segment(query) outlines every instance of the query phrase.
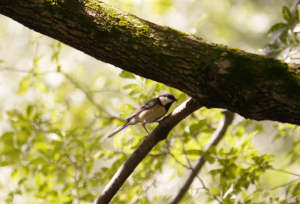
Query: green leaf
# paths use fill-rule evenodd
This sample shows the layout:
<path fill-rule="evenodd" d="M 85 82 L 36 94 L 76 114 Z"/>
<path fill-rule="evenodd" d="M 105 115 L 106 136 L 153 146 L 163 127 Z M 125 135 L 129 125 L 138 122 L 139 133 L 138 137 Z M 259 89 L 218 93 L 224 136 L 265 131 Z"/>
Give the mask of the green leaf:
<path fill-rule="evenodd" d="M 131 78 L 135 79 L 134 73 L 133 75 L 131 72 L 128 72 L 123 70 L 120 74 L 119 76 L 123 78 Z"/>
<path fill-rule="evenodd" d="M 35 58 L 34 58 L 33 62 L 36 63 L 46 55 L 44 54 L 43 54 L 39 56 Z"/>
<path fill-rule="evenodd" d="M 7 166 L 11 165 L 11 163 L 6 161 L 1 161 L 0 163 L 0 167 Z"/>
<path fill-rule="evenodd" d="M 15 169 L 11 174 L 11 178 L 16 181 L 20 176 L 20 175 L 17 169 Z"/>
<path fill-rule="evenodd" d="M 216 176 L 216 175 L 221 173 L 222 171 L 222 169 L 216 169 L 209 171 L 209 174 L 213 175 L 211 176 Z"/>
<path fill-rule="evenodd" d="M 288 7 L 284 6 L 282 12 L 283 17 L 286 21 L 290 23 L 293 22 L 293 18 L 291 13 Z"/>
<path fill-rule="evenodd" d="M 21 185 L 26 181 L 29 179 L 25 177 L 21 178 L 18 182 L 19 187 Z"/>
<path fill-rule="evenodd" d="M 218 195 L 220 191 L 218 190 L 220 189 L 214 188 L 210 189 L 209 190 L 210 194 L 214 196 Z"/>
<path fill-rule="evenodd" d="M 263 192 L 262 197 L 265 198 L 269 196 L 270 194 L 270 192 L 266 191 L 267 192 Z"/>
<path fill-rule="evenodd" d="M 300 183 L 297 183 L 297 184 L 294 189 L 292 193 L 293 196 L 299 196 L 300 192 Z"/>
<path fill-rule="evenodd" d="M 284 23 L 276 23 L 278 24 L 273 25 L 267 33 L 269 35 L 275 35 L 280 32 L 284 30 L 287 30 L 288 29 L 288 25 Z"/>
<path fill-rule="evenodd" d="M 48 91 L 48 87 L 43 83 L 41 82 L 37 82 L 34 84 L 34 88 L 38 90 L 39 90 L 44 93 L 48 93 L 49 89 Z"/>
<path fill-rule="evenodd" d="M 287 30 L 283 30 L 283 32 L 279 38 L 280 42 L 282 43 L 282 47 L 283 47 L 286 49 L 282 51 L 281 56 L 283 56 L 283 54 L 285 51 L 286 50 L 287 50 L 287 54 L 289 53 L 290 49 L 288 46 L 290 45 L 290 43 L 287 37 L 288 35 L 288 30 L 290 29 L 285 29 Z"/>
<path fill-rule="evenodd" d="M 33 106 L 31 105 L 30 104 L 27 108 L 26 113 L 27 117 L 31 117 L 30 116 L 33 110 Z"/>
<path fill-rule="evenodd" d="M 173 6 L 173 4 L 172 0 L 153 0 L 149 2 L 152 4 L 150 4 L 152 12 L 154 12 L 156 14 L 161 14 L 171 11 L 171 10 Z"/>
<path fill-rule="evenodd" d="M 83 200 L 90 201 L 94 199 L 95 197 L 95 195 L 94 195 L 89 192 L 87 193 L 80 198 Z"/>
<path fill-rule="evenodd" d="M 44 184 L 44 179 L 42 173 L 38 173 L 35 179 L 35 181 L 38 186 L 42 186 L 43 182 Z"/>
<path fill-rule="evenodd" d="M 258 132 L 259 131 L 255 131 L 253 132 L 246 137 L 242 143 L 241 147 L 242 145 L 242 149 L 243 148 L 247 146 L 247 145 L 250 141 Z"/>
<path fill-rule="evenodd" d="M 58 197 L 58 192 L 56 190 L 52 190 L 49 192 L 49 196 L 56 198 Z"/>
<path fill-rule="evenodd" d="M 46 152 L 49 148 L 50 149 L 48 144 L 44 142 L 40 141 L 42 142 L 36 142 L 34 143 L 34 147 L 38 150 L 42 152 Z"/>
<path fill-rule="evenodd" d="M 277 141 L 276 140 L 287 135 L 287 132 L 283 131 L 279 131 L 279 133 L 274 137 L 273 141 Z"/>
<path fill-rule="evenodd" d="M 44 192 L 48 191 L 48 187 L 49 189 L 48 184 L 49 183 L 45 182 L 40 186 L 39 187 L 39 192 L 42 193 L 40 192 Z M 41 196 L 41 198 L 44 197 L 44 196 L 40 194 L 39 196 Z"/>
<path fill-rule="evenodd" d="M 93 155 L 93 159 L 96 159 L 94 160 L 99 159 L 101 158 L 106 155 L 105 154 L 103 151 L 99 151 Z"/>
<path fill-rule="evenodd" d="M 37 157 L 39 158 L 31 159 L 29 165 L 32 165 L 38 167 L 39 165 L 43 165 L 48 162 L 45 158 L 39 157 Z"/>
<path fill-rule="evenodd" d="M 16 93 L 17 95 L 21 95 L 22 96 L 27 92 L 31 85 L 31 83 L 30 76 L 27 76 L 25 77 L 20 81 L 19 88 Z"/>
<path fill-rule="evenodd" d="M 14 199 L 14 193 L 12 190 L 8 195 L 6 199 L 4 200 L 8 203 L 11 203 Z"/>
<path fill-rule="evenodd" d="M 207 153 L 201 150 L 193 149 L 191 150 L 186 150 L 184 153 L 188 155 L 197 155 L 202 156 L 207 155 Z"/>
<path fill-rule="evenodd" d="M 211 164 L 213 164 L 214 163 L 216 159 L 212 157 L 208 156 L 204 158 L 206 159 L 205 160 Z"/>
<path fill-rule="evenodd" d="M 241 137 L 245 134 L 245 130 L 243 126 L 240 126 L 236 133 L 236 136 Z"/>
<path fill-rule="evenodd" d="M 297 8 L 293 15 L 293 17 L 296 22 L 300 22 L 299 19 L 299 12 Z"/>
<path fill-rule="evenodd" d="M 70 196 L 63 196 L 60 198 L 61 202 L 65 204 L 72 203 L 73 198 L 70 194 Z"/>
<path fill-rule="evenodd" d="M 190 133 L 193 134 L 197 132 L 198 131 L 199 131 L 206 126 L 207 122 L 206 120 L 200 120 L 196 123 L 191 125 L 189 128 Z"/>
<path fill-rule="evenodd" d="M 15 133 L 13 132 L 5 132 L 5 133 L 1 135 L 0 140 L 1 141 L 5 143 L 7 145 L 11 144 L 12 146 L 13 144 L 13 140 Z"/>
<path fill-rule="evenodd" d="M 260 124 L 256 124 L 254 129 L 260 132 L 264 132 L 264 129 L 262 125 Z"/>
<path fill-rule="evenodd" d="M 198 28 L 202 23 L 204 20 L 208 18 L 208 14 L 206 13 L 202 14 L 202 15 L 198 21 L 195 25 L 194 28 L 198 29 Z"/>
<path fill-rule="evenodd" d="M 81 147 L 83 150 L 85 145 L 83 141 L 77 139 L 73 139 L 73 140 L 69 142 L 68 146 L 73 146 L 74 142 L 76 146 L 76 148 L 77 148 Z"/>
<path fill-rule="evenodd" d="M 58 61 L 59 52 L 61 51 L 57 51 L 55 52 L 54 52 L 51 58 L 51 60 L 53 63 L 55 59 L 56 60 Z"/>
<path fill-rule="evenodd" d="M 130 95 L 134 95 L 138 93 L 140 93 L 144 90 L 141 88 L 135 88 L 137 89 L 133 89 L 129 94 Z"/>
<path fill-rule="evenodd" d="M 129 89 L 140 88 L 140 86 L 136 84 L 131 84 L 123 86 L 124 91 L 125 90 Z"/>
<path fill-rule="evenodd" d="M 288 39 L 291 45 L 292 44 L 297 44 L 297 43 L 294 33 L 290 30 L 288 30 Z"/>
<path fill-rule="evenodd" d="M 210 148 L 209 146 L 208 152 L 214 155 L 217 155 L 218 153 L 216 147 L 217 146 L 211 146 Z"/>

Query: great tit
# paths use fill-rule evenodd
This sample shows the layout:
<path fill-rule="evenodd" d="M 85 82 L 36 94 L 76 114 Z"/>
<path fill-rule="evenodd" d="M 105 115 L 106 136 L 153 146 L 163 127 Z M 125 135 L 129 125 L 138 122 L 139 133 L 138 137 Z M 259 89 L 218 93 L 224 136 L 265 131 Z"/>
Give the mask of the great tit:
<path fill-rule="evenodd" d="M 127 120 L 127 122 L 123 125 L 114 130 L 110 135 L 108 135 L 109 138 L 115 135 L 122 130 L 127 127 L 138 123 L 142 123 L 142 125 L 148 134 L 150 134 L 149 133 L 145 126 L 146 123 L 156 122 L 167 113 L 171 105 L 176 101 L 179 101 L 173 95 L 168 93 L 163 93 L 165 94 L 162 94 L 157 97 L 150 100 L 132 114 L 131 115 Z"/>

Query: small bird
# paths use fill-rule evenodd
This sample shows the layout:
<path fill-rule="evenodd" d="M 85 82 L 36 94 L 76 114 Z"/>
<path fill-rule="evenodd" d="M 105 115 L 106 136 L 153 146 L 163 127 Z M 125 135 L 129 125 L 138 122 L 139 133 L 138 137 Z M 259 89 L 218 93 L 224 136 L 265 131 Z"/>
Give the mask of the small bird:
<path fill-rule="evenodd" d="M 160 95 L 156 98 L 154 98 L 150 100 L 145 104 L 137 110 L 128 118 L 126 123 L 123 125 L 114 130 L 110 135 L 108 135 L 109 138 L 115 135 L 122 130 L 127 127 L 138 123 L 142 123 L 142 125 L 147 132 L 149 135 L 149 133 L 145 126 L 146 123 L 158 122 L 159 119 L 165 115 L 168 111 L 171 105 L 176 101 L 179 101 L 173 95 L 168 93 L 165 93 Z"/>

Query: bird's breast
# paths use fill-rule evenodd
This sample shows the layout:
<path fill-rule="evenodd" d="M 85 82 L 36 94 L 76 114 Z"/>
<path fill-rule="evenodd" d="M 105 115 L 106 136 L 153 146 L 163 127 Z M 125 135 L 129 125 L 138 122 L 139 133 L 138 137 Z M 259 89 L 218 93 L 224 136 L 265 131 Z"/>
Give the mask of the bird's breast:
<path fill-rule="evenodd" d="M 140 113 L 138 116 L 140 122 L 151 122 L 156 120 L 160 118 L 166 114 L 166 111 L 164 107 L 160 105 L 156 104 L 158 105 L 156 105 L 151 108 Z"/>

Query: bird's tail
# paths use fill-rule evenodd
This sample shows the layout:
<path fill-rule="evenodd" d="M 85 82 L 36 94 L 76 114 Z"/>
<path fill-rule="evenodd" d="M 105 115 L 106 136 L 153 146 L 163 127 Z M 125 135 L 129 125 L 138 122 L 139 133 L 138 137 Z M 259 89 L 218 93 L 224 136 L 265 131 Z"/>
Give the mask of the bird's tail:
<path fill-rule="evenodd" d="M 128 122 L 123 125 L 114 130 L 111 134 L 108 135 L 108 138 L 112 137 L 125 128 L 130 125 L 132 125 Z"/>

